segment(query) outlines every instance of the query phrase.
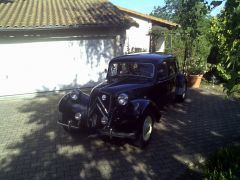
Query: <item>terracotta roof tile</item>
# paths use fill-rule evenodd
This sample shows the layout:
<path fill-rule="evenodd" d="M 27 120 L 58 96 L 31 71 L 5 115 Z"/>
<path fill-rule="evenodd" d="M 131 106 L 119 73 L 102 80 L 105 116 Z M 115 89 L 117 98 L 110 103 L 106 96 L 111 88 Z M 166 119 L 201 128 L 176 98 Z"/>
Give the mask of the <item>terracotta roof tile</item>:
<path fill-rule="evenodd" d="M 44 28 L 65 27 L 75 27 L 92 25 L 111 26 L 128 26 L 135 21 L 122 12 L 115 6 L 106 0 L 11 0 L 0 0 L 0 30 L 15 29 Z"/>

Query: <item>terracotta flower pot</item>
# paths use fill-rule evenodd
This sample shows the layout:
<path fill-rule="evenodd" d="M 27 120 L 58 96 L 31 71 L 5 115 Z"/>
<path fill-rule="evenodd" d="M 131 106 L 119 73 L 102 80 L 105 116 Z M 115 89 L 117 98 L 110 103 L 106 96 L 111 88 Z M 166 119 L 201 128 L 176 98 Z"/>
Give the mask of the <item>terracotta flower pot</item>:
<path fill-rule="evenodd" d="M 188 75 L 188 86 L 192 88 L 199 88 L 200 86 L 203 75 Z"/>

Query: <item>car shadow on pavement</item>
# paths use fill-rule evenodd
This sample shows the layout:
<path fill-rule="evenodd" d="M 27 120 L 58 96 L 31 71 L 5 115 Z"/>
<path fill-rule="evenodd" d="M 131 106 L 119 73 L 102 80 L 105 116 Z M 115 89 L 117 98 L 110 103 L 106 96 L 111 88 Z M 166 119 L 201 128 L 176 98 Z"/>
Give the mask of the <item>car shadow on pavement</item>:
<path fill-rule="evenodd" d="M 61 96 L 57 94 L 53 94 L 46 96 L 38 96 L 31 99 L 27 99 L 2 101 L 0 105 L 0 117 L 2 122 L 0 126 L 0 179 L 98 179 L 177 179 L 187 168 L 199 163 L 203 163 L 206 156 L 217 148 L 233 142 L 240 142 L 240 102 L 228 100 L 222 96 L 213 94 L 203 90 L 190 90 L 188 98 L 183 104 L 172 104 L 167 106 L 163 112 L 163 117 L 159 124 L 155 124 L 153 137 L 149 145 L 143 150 L 133 146 L 130 141 L 113 139 L 109 141 L 104 141 L 93 134 L 89 134 L 86 130 L 71 135 L 66 132 L 56 123 L 58 118 L 57 104 Z"/>

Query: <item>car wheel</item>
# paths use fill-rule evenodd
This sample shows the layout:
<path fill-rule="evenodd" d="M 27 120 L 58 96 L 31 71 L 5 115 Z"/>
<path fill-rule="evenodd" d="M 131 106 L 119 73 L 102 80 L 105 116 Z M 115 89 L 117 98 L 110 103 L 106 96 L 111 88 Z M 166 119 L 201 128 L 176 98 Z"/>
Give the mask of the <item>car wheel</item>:
<path fill-rule="evenodd" d="M 187 85 L 185 84 L 183 88 L 184 88 L 184 92 L 180 95 L 176 95 L 176 101 L 179 102 L 183 102 L 185 100 L 187 91 Z"/>
<path fill-rule="evenodd" d="M 138 135 L 137 133 L 136 144 L 136 145 L 142 148 L 144 148 L 150 141 L 152 136 L 153 128 L 154 123 L 153 116 L 148 113 L 144 116 Z"/>

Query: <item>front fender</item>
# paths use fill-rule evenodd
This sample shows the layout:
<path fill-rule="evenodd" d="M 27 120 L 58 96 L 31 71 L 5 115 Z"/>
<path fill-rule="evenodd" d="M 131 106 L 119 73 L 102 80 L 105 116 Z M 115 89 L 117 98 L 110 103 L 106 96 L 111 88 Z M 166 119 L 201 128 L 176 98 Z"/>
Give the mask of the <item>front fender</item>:
<path fill-rule="evenodd" d="M 141 117 L 146 111 L 150 111 L 153 115 L 156 122 L 159 122 L 161 117 L 161 113 L 160 113 L 159 109 L 155 103 L 150 100 L 144 99 L 139 99 L 131 101 L 132 106 L 133 104 L 134 110 L 134 114 L 139 117 Z"/>
<path fill-rule="evenodd" d="M 67 113 L 74 113 L 72 114 L 78 113 L 78 112 L 82 114 L 86 114 L 89 100 L 89 96 L 85 94 L 80 92 L 78 95 L 78 99 L 74 101 L 74 100 L 71 99 L 70 94 L 70 93 L 63 96 L 59 102 L 58 108 L 60 112 Z"/>

